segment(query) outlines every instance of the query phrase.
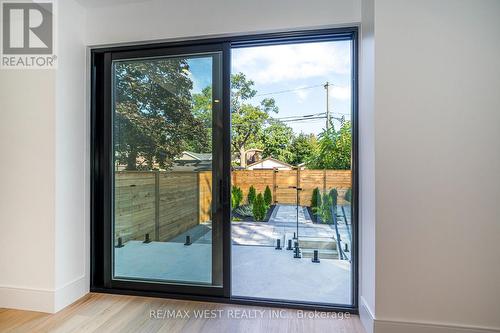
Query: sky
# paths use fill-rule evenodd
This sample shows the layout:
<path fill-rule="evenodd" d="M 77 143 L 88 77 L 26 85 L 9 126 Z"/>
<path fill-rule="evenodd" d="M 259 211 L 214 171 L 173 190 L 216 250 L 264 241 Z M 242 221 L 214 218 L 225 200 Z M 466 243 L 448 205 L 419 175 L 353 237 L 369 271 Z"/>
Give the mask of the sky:
<path fill-rule="evenodd" d="M 350 120 L 351 106 L 351 41 L 335 41 L 331 42 L 321 42 L 239 48 L 232 50 L 232 73 L 243 72 L 250 79 L 254 81 L 257 94 L 252 100 L 256 105 L 264 98 L 274 97 L 280 113 L 271 115 L 275 118 L 322 113 L 326 112 L 326 94 L 325 83 L 329 81 L 329 109 L 332 117 L 344 117 Z M 206 86 L 211 84 L 211 58 L 196 58 L 189 60 L 190 74 L 194 84 L 193 93 L 199 92 Z M 325 126 L 325 119 L 316 119 L 300 122 L 286 122 L 289 126 L 293 128 L 296 133 L 320 133 Z M 339 122 L 334 119 L 334 127 L 339 128 Z"/>

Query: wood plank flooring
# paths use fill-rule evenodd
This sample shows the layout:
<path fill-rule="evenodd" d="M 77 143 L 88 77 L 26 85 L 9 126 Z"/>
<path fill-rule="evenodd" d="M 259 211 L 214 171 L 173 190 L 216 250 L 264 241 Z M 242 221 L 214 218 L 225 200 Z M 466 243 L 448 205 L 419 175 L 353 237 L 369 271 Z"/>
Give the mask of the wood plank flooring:
<path fill-rule="evenodd" d="M 329 318 L 314 318 L 314 312 L 301 312 L 297 310 L 236 305 L 129 296 L 91 293 L 56 314 L 51 314 L 9 309 L 0 309 L 0 332 L 55 332 L 59 333 L 74 332 L 82 333 L 91 332 L 212 332 L 216 333 L 229 332 L 246 332 L 250 333 L 263 332 L 311 332 L 365 333 L 363 329 L 358 316 L 352 315 L 341 319 L 333 313 L 321 313 Z"/>

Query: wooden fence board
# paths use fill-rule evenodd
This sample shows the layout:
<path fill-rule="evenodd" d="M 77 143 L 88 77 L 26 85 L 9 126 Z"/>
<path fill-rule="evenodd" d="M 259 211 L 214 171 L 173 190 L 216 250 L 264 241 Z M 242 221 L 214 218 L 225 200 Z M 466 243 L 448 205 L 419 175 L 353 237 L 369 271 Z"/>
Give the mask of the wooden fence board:
<path fill-rule="evenodd" d="M 212 190 L 212 176 L 211 171 L 194 172 L 132 172 L 122 171 L 115 174 L 115 243 L 118 237 L 122 237 L 124 242 L 132 239 L 137 240 L 142 240 L 145 233 L 149 233 L 151 238 L 166 241 L 193 227 L 202 222 L 211 221 Z M 231 173 L 232 184 L 241 188 L 244 194 L 244 203 L 246 203 L 249 189 L 252 184 L 256 189 L 257 193 L 264 193 L 266 186 L 270 187 L 274 200 L 280 204 L 295 204 L 297 200 L 296 195 L 296 190 L 290 187 L 298 185 L 303 189 L 299 194 L 299 204 L 304 205 L 310 205 L 313 190 L 317 187 L 322 191 L 336 188 L 339 193 L 339 204 L 345 203 L 344 196 L 347 189 L 351 187 L 351 170 L 299 170 L 278 170 L 236 170 Z"/>

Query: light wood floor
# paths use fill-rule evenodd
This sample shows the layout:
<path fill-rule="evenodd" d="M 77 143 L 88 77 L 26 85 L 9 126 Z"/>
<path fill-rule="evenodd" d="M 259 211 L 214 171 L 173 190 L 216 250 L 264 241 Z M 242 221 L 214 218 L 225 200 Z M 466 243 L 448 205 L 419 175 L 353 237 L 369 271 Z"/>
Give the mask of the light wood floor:
<path fill-rule="evenodd" d="M 7 309 L 0 309 L 0 332 L 126 332 L 247 332 L 251 333 L 260 332 L 326 332 L 359 333 L 364 332 L 358 317 L 352 314 L 348 319 L 330 318 L 299 318 L 302 314 L 296 310 L 246 306 L 152 298 L 91 293 L 63 310 L 55 314 L 48 314 L 26 311 Z M 210 314 L 215 315 L 216 319 L 200 318 L 200 310 L 213 310 Z M 244 318 L 244 316 L 253 316 L 258 318 Z M 165 319 L 169 316 L 178 318 Z M 308 311 L 308 315 L 315 314 Z M 273 316 L 282 318 L 269 318 Z"/>

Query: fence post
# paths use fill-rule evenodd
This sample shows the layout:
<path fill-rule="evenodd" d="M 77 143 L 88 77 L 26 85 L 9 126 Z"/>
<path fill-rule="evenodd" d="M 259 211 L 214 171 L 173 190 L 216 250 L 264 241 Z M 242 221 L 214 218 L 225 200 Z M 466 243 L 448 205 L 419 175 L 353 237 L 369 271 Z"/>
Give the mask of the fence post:
<path fill-rule="evenodd" d="M 198 223 L 199 225 L 202 221 L 203 208 L 202 203 L 202 199 L 203 195 L 201 192 L 201 185 L 200 187 L 201 179 L 201 171 L 195 173 L 196 175 L 196 192 L 197 196 L 198 212 Z"/>
<path fill-rule="evenodd" d="M 327 182 L 326 169 L 323 169 L 323 193 L 326 193 L 327 189 Z"/>
<path fill-rule="evenodd" d="M 160 200 L 160 171 L 156 170 L 158 171 L 154 171 L 155 179 L 155 240 L 158 241 L 160 240 L 159 234 L 160 228 L 159 218 Z"/>
<path fill-rule="evenodd" d="M 301 192 L 299 192 L 301 187 L 301 171 L 300 166 L 297 166 L 297 179 L 296 183 L 297 189 L 297 205 L 299 205 L 300 207 L 301 199 L 300 201 Z"/>
<path fill-rule="evenodd" d="M 276 179 L 276 175 L 278 171 L 276 168 L 273 168 L 273 175 L 272 179 L 273 183 L 272 185 L 273 191 L 273 203 L 276 204 L 277 202 L 277 193 L 276 195 L 277 190 Z"/>

